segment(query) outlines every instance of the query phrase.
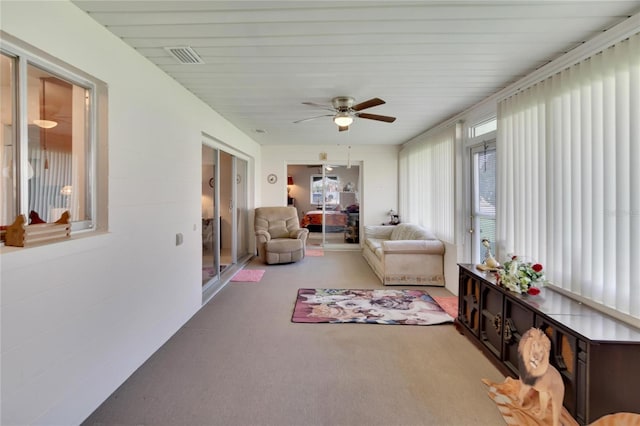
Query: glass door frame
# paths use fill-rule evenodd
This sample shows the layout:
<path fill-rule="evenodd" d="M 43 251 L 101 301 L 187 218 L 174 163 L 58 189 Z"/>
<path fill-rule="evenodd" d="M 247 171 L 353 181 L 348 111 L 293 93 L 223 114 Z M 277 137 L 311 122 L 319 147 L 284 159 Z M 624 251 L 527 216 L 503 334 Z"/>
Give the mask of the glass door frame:
<path fill-rule="evenodd" d="M 326 222 L 327 188 L 327 182 L 328 176 L 334 176 L 334 174 L 330 173 L 328 175 L 327 164 L 323 164 L 321 169 L 322 169 L 321 177 L 322 185 L 321 201 L 322 221 L 322 245 L 323 249 L 327 245 L 326 238 Z M 314 175 L 311 175 L 312 182 Z"/>
<path fill-rule="evenodd" d="M 492 218 L 495 222 L 496 218 L 495 211 L 493 216 L 488 215 L 481 212 L 478 204 L 479 196 L 476 192 L 476 184 L 477 176 L 476 163 L 475 159 L 476 155 L 492 151 L 496 152 L 496 138 L 491 139 L 469 147 L 469 182 L 470 186 L 469 193 L 469 207 L 470 225 L 469 232 L 470 236 L 471 258 L 471 263 L 480 263 L 484 260 L 484 256 L 486 249 L 482 249 L 480 229 L 480 220 L 484 218 Z M 496 241 L 491 241 L 491 252 L 495 255 Z"/>
<path fill-rule="evenodd" d="M 249 210 L 253 204 L 251 199 L 252 189 L 250 176 L 253 159 L 246 155 L 207 135 L 203 134 L 201 145 L 213 150 L 215 154 L 214 166 L 213 189 L 214 195 L 213 204 L 214 226 L 216 230 L 213 253 L 217 260 L 217 273 L 202 285 L 202 298 L 203 304 L 208 302 L 252 256 L 251 251 L 252 246 L 248 228 Z M 231 263 L 222 270 L 220 243 L 222 236 L 222 229 L 220 221 L 222 211 L 221 210 L 221 194 L 221 154 L 228 155 L 231 160 L 229 176 L 225 176 L 229 183 L 229 216 L 231 224 L 230 238 Z M 237 179 L 239 175 L 244 187 L 242 204 L 246 207 L 242 213 L 246 229 L 243 235 L 238 234 L 238 190 Z M 245 254 L 238 253 L 239 244 L 236 238 L 243 237 L 247 240 L 242 243 L 247 249 Z M 237 161 L 244 161 L 246 165 L 241 176 L 238 172 Z"/>
<path fill-rule="evenodd" d="M 212 244 L 213 260 L 214 275 L 210 276 L 207 282 L 203 282 L 202 291 L 205 292 L 216 282 L 220 280 L 220 228 L 219 189 L 219 184 L 220 180 L 219 171 L 220 150 L 217 148 L 203 143 L 202 146 L 212 150 L 213 152 L 213 177 L 209 180 L 209 185 L 213 190 L 213 196 L 212 200 L 213 204 L 212 214 L 213 238 Z M 202 267 L 203 271 L 205 266 L 203 263 Z M 205 163 L 202 159 L 200 163 Z"/>
<path fill-rule="evenodd" d="M 321 162 L 287 162 L 285 175 L 290 176 L 289 167 L 303 166 L 308 167 L 315 166 L 321 168 L 321 172 L 310 174 L 322 175 L 323 179 L 328 175 L 335 175 L 336 171 L 329 171 L 325 169 L 328 164 L 335 167 L 346 168 L 358 168 L 357 179 L 357 192 L 358 196 L 359 212 L 359 216 L 363 218 L 364 203 L 362 197 L 364 190 L 363 170 L 364 166 L 363 161 L 334 161 L 330 162 L 325 161 Z M 362 243 L 347 243 L 349 242 L 334 243 L 327 241 L 326 222 L 326 204 L 323 200 L 321 208 L 315 210 L 321 210 L 323 217 L 321 231 L 321 248 L 330 250 L 334 249 L 343 251 L 348 250 L 360 250 Z M 358 229 L 358 241 L 362 241 L 361 235 L 363 231 L 362 225 Z M 305 184 L 309 184 L 309 201 L 312 201 L 311 196 L 312 190 L 310 180 Z M 327 196 L 326 188 L 323 185 L 322 200 Z M 300 202 L 296 202 L 296 208 L 301 215 Z M 287 203 L 288 193 L 284 193 L 285 198 L 283 202 Z M 310 206 L 319 206 L 311 202 Z M 344 231 L 340 234 L 344 236 Z"/>
<path fill-rule="evenodd" d="M 331 242 L 327 242 L 326 235 L 326 222 L 325 218 L 326 208 L 326 203 L 323 203 L 322 247 L 329 250 L 333 249 L 340 250 L 360 250 L 360 243 L 349 243 L 344 240 L 344 237 L 346 229 L 342 232 L 343 240 L 341 243 Z M 331 165 L 335 167 L 348 169 L 354 167 L 358 167 L 358 180 L 357 191 L 353 191 L 358 194 L 359 216 L 362 217 L 363 211 L 362 195 L 363 191 L 363 166 L 361 161 L 351 161 L 347 163 L 337 162 L 332 162 Z M 332 175 L 338 173 L 336 170 L 328 171 L 323 166 L 323 175 Z M 325 188 L 323 188 L 323 199 L 326 198 Z M 362 230 L 359 226 L 358 233 L 360 234 Z M 362 241 L 359 234 L 358 236 L 358 241 Z M 346 185 L 346 182 L 341 182 L 342 186 Z M 339 204 L 342 204 L 343 200 L 339 199 Z M 342 190 L 338 193 L 343 194 Z M 348 206 L 342 206 L 346 208 Z"/>
<path fill-rule="evenodd" d="M 236 264 L 241 261 L 246 257 L 250 255 L 249 218 L 248 200 L 249 188 L 248 183 L 249 161 L 234 155 L 233 170 L 233 176 L 235 176 L 235 183 L 233 192 L 234 218 L 234 222 L 232 232 L 234 236 L 234 246 L 232 250 L 234 256 L 233 260 Z M 243 200 L 240 196 L 244 196 Z"/>

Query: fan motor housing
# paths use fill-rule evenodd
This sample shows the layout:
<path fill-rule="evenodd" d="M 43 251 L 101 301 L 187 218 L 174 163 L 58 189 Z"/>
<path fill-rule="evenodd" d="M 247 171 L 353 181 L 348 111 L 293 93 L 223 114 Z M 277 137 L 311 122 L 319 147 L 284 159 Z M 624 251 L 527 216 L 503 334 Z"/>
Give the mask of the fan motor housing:
<path fill-rule="evenodd" d="M 332 104 L 334 108 L 340 111 L 346 111 L 350 109 L 354 104 L 355 100 L 351 97 L 341 96 L 340 97 L 336 97 L 332 99 Z"/>

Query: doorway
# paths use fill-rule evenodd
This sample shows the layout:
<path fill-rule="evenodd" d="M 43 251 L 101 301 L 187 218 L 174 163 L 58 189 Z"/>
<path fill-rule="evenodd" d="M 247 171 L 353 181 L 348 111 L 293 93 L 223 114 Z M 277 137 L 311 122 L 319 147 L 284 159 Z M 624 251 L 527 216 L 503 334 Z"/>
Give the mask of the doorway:
<path fill-rule="evenodd" d="M 361 189 L 361 168 L 359 163 L 347 164 L 291 164 L 287 166 L 287 196 L 288 204 L 296 207 L 301 225 L 310 230 L 307 245 L 309 249 L 320 248 L 331 250 L 359 250 L 360 228 L 360 212 L 362 205 L 360 198 Z"/>
<path fill-rule="evenodd" d="M 471 221 L 471 231 L 472 263 L 482 263 L 490 250 L 495 255 L 496 209 L 496 148 L 495 139 L 471 148 Z M 485 247 L 481 242 L 485 239 L 489 241 L 489 247 Z"/>
<path fill-rule="evenodd" d="M 223 150 L 202 143 L 202 203 L 201 207 L 202 217 L 202 276 L 203 300 L 207 300 L 217 292 L 236 272 L 240 263 L 249 259 L 248 223 L 249 219 L 248 204 L 248 162 Z"/>

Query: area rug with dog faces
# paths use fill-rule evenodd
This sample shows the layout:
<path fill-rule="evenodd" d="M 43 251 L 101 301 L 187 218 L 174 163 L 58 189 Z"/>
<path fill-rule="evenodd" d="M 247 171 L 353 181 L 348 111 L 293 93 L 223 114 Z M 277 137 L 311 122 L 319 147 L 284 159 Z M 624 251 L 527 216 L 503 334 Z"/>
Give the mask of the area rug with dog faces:
<path fill-rule="evenodd" d="M 433 325 L 453 322 L 453 318 L 435 302 L 433 298 L 424 290 L 382 289 L 299 289 L 292 317 L 292 323 L 358 323 L 404 325 Z"/>

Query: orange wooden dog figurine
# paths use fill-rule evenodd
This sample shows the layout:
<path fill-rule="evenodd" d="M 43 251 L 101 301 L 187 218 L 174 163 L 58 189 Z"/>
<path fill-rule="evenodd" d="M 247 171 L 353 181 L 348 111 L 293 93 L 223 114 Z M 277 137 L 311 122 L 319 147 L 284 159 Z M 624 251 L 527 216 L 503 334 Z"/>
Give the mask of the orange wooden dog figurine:
<path fill-rule="evenodd" d="M 533 327 L 524 333 L 518 345 L 518 352 L 520 364 L 520 375 L 521 385 L 518 397 L 518 402 L 521 406 L 530 389 L 535 389 L 539 395 L 540 413 L 536 413 L 540 419 L 545 419 L 549 401 L 551 401 L 553 426 L 560 426 L 560 419 L 562 411 L 564 394 L 564 384 L 558 370 L 549 363 L 549 357 L 551 345 L 549 338 L 539 329 Z"/>

